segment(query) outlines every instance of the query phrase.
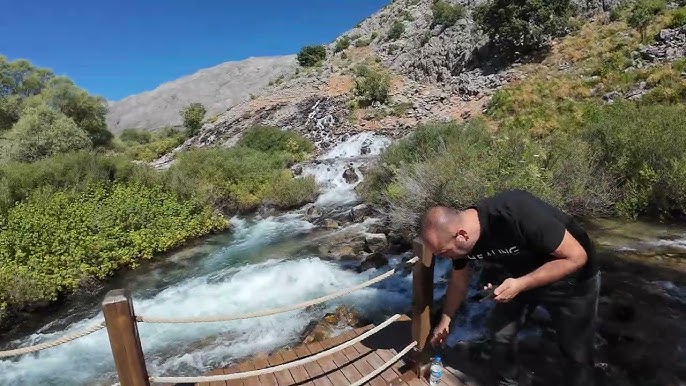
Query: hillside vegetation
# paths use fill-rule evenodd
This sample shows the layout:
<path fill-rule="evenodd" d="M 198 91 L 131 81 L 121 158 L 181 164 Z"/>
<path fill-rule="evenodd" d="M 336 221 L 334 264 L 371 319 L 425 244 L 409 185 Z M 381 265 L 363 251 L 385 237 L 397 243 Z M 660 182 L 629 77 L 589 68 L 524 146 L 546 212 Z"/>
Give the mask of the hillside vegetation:
<path fill-rule="evenodd" d="M 302 137 L 271 127 L 257 127 L 247 132 L 238 145 L 230 149 L 208 148 L 185 153 L 169 170 L 159 171 L 133 160 L 151 160 L 173 149 L 197 128 L 204 112 L 195 104 L 183 112 L 187 117 L 189 132 L 168 129 L 153 133 L 126 129 L 119 138 L 114 138 L 105 127 L 104 115 L 106 111 L 103 99 L 89 95 L 65 78 L 56 77 L 48 70 L 37 68 L 22 60 L 10 62 L 0 56 L 0 219 L 0 311 L 13 310 L 56 299 L 61 295 L 95 279 L 102 279 L 123 267 L 135 267 L 143 260 L 181 245 L 193 239 L 229 227 L 228 217 L 235 213 L 253 211 L 262 204 L 281 209 L 297 207 L 316 198 L 317 187 L 313 178 L 293 178 L 287 166 L 309 156 L 314 146 Z"/>
<path fill-rule="evenodd" d="M 487 106 L 485 114 L 465 122 L 447 122 L 423 125 L 407 138 L 390 147 L 371 171 L 360 191 L 368 201 L 387 207 L 393 226 L 408 229 L 416 227 L 419 214 L 429 205 L 440 204 L 464 207 L 484 196 L 506 188 L 525 188 L 577 215 L 613 215 L 629 217 L 647 216 L 665 218 L 682 217 L 686 211 L 686 109 L 682 103 L 686 97 L 685 60 L 646 61 L 639 53 L 642 44 L 652 44 L 659 31 L 668 27 L 681 27 L 686 21 L 684 8 L 666 9 L 663 1 L 642 2 L 627 5 L 579 27 L 568 36 L 553 43 L 543 61 L 520 66 L 525 75 L 522 80 L 510 84 L 496 92 Z M 637 23 L 638 16 L 647 18 L 647 22 Z"/>

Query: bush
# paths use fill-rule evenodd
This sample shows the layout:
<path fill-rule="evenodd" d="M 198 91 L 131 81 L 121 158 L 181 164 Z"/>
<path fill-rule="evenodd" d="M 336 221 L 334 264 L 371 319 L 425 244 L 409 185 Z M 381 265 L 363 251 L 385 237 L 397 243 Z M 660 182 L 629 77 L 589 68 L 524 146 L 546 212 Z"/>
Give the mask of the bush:
<path fill-rule="evenodd" d="M 349 47 L 350 45 L 350 39 L 348 36 L 344 36 L 342 37 L 336 41 L 336 43 L 334 51 L 336 53 L 343 51 Z"/>
<path fill-rule="evenodd" d="M 298 208 L 306 204 L 315 200 L 318 193 L 318 187 L 313 176 L 308 176 L 300 178 L 293 178 L 290 171 L 284 169 L 272 184 L 270 191 L 266 198 L 267 202 L 280 209 L 286 210 Z"/>
<path fill-rule="evenodd" d="M 183 125 L 187 128 L 188 132 L 188 136 L 192 136 L 196 134 L 202 126 L 202 122 L 206 111 L 205 107 L 199 103 L 191 103 L 191 104 L 182 109 L 180 113 L 183 119 Z"/>
<path fill-rule="evenodd" d="M 446 28 L 452 26 L 460 19 L 465 16 L 465 7 L 459 4 L 452 5 L 443 0 L 435 0 L 432 6 L 433 17 L 432 28 L 437 25 L 441 25 Z"/>
<path fill-rule="evenodd" d="M 60 112 L 53 110 L 44 104 L 34 108 L 29 108 L 23 112 L 21 117 L 6 136 L 5 151 L 10 160 L 25 162 L 32 162 L 58 154 L 92 148 L 92 143 L 87 133 L 78 127 L 74 121 Z"/>
<path fill-rule="evenodd" d="M 645 30 L 649 25 L 652 19 L 652 14 L 648 8 L 642 3 L 638 3 L 632 10 L 630 15 L 627 21 L 630 26 L 634 28 L 640 33 L 641 37 L 641 41 L 645 41 Z"/>
<path fill-rule="evenodd" d="M 315 150 L 314 144 L 307 139 L 296 133 L 269 126 L 257 126 L 246 131 L 238 142 L 237 145 L 268 153 L 285 153 L 291 156 L 294 161 L 303 161 L 309 154 Z"/>
<path fill-rule="evenodd" d="M 314 66 L 318 64 L 326 58 L 326 51 L 325 47 L 321 45 L 315 46 L 306 46 L 301 49 L 297 56 L 297 59 L 300 65 L 304 67 L 310 67 Z"/>
<path fill-rule="evenodd" d="M 385 103 L 389 100 L 390 82 L 390 76 L 385 72 L 379 69 L 376 69 L 366 65 L 361 65 L 356 68 L 355 90 L 354 91 L 357 96 L 361 98 L 364 103 L 369 104 L 374 102 Z"/>
<path fill-rule="evenodd" d="M 571 28 L 570 20 L 574 10 L 571 0 L 554 1 L 550 0 L 493 0 L 477 8 L 475 18 L 480 28 L 489 36 L 491 43 L 507 56 L 513 56 L 517 53 L 526 54 L 547 46 L 553 38 L 565 35 L 570 32 Z"/>
<path fill-rule="evenodd" d="M 431 205 L 440 204 L 463 208 L 474 203 L 481 198 L 504 189 L 517 188 L 525 189 L 576 214 L 585 214 L 606 210 L 610 204 L 611 186 L 598 168 L 589 145 L 562 136 L 545 143 L 533 141 L 526 132 L 505 130 L 493 135 L 486 128 L 482 121 L 474 120 L 464 124 L 450 123 L 437 123 L 421 126 L 410 136 L 389 147 L 382 155 L 378 163 L 371 169 L 360 190 L 364 198 L 373 203 L 385 205 L 392 224 L 400 229 L 415 229 L 420 214 Z"/>
<path fill-rule="evenodd" d="M 669 214 L 686 212 L 686 155 L 683 151 L 686 146 L 686 109 L 681 105 L 673 105 L 669 106 L 653 105 L 644 106 L 626 102 L 617 102 L 612 105 L 589 114 L 586 120 L 585 135 L 609 170 L 619 180 L 622 196 L 616 208 L 619 213 L 626 216 L 634 217 L 640 214 Z"/>
<path fill-rule="evenodd" d="M 405 31 L 405 27 L 403 23 L 401 21 L 397 20 L 396 20 L 391 27 L 387 36 L 388 40 L 396 40 L 402 36 Z"/>
<path fill-rule="evenodd" d="M 355 47 L 364 47 L 369 46 L 372 40 L 371 38 L 365 39 L 361 38 L 357 40 L 354 42 Z"/>
<path fill-rule="evenodd" d="M 671 15 L 671 19 L 669 25 L 670 28 L 677 28 L 686 25 L 686 8 L 679 8 Z"/>
<path fill-rule="evenodd" d="M 133 183 L 117 183 L 112 185 L 92 184 L 82 191 L 42 189 L 32 192 L 28 198 L 11 209 L 0 227 L 0 267 L 0 308 L 39 301 L 54 300 L 60 292 L 74 289 L 85 279 L 90 277 L 103 278 L 122 266 L 136 266 L 141 259 L 149 259 L 156 253 L 168 250 L 188 240 L 226 227 L 228 223 L 224 218 L 213 213 L 209 208 L 189 202 L 181 202 L 174 194 L 159 186 L 152 187 Z"/>
<path fill-rule="evenodd" d="M 166 177 L 169 185 L 172 190 L 180 193 L 186 199 L 208 203 L 228 213 L 252 211 L 267 200 L 272 192 L 272 186 L 284 170 L 291 155 L 281 152 L 268 153 L 245 146 L 239 146 L 229 149 L 217 148 L 195 149 L 180 155 L 178 161 L 170 168 Z M 289 186 L 294 189 L 302 189 L 296 184 Z M 283 191 L 284 196 L 290 193 Z"/>
<path fill-rule="evenodd" d="M 129 129 L 124 129 L 120 135 L 120 139 L 125 142 L 132 142 L 140 144 L 146 144 L 150 142 L 152 138 L 152 134 L 148 131 L 141 131 L 131 128 L 127 128 Z"/>
<path fill-rule="evenodd" d="M 121 139 L 126 141 L 121 147 L 120 151 L 134 160 L 149 162 L 157 159 L 163 155 L 168 153 L 183 143 L 187 138 L 186 134 L 176 130 L 171 129 L 167 129 L 157 132 L 141 132 L 133 136 L 126 136 L 122 133 Z"/>

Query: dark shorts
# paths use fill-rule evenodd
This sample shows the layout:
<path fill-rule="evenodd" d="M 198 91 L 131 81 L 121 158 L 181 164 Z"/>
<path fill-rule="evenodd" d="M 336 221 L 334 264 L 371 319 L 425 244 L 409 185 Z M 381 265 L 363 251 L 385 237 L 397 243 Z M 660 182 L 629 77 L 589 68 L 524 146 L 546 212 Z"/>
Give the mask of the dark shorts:
<path fill-rule="evenodd" d="M 570 385 L 592 385 L 594 341 L 597 324 L 597 313 L 601 274 L 597 273 L 584 281 L 573 279 L 564 279 L 547 286 L 522 293 L 508 303 L 497 303 L 489 319 L 488 326 L 493 344 L 493 360 L 494 370 L 503 378 L 517 377 L 516 362 L 513 358 L 513 346 L 517 334 L 523 323 L 526 311 L 540 305 L 550 313 L 553 327 L 556 332 L 558 346 L 567 360 L 569 374 L 566 378 Z"/>

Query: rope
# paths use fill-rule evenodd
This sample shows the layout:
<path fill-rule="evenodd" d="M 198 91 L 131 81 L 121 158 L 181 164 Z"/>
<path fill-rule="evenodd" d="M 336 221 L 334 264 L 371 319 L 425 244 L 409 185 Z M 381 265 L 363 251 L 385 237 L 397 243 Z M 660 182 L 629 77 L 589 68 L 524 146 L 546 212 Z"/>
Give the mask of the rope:
<path fill-rule="evenodd" d="M 205 317 L 192 317 L 172 318 L 136 316 L 137 322 L 156 323 L 192 323 L 215 322 L 220 322 L 261 317 L 282 313 L 315 305 L 346 295 L 379 282 L 393 275 L 396 271 L 395 267 L 394 269 L 367 281 L 352 287 L 327 295 L 308 301 L 290 306 L 240 315 L 221 315 Z M 419 257 L 414 257 L 407 262 L 408 265 L 416 263 Z"/>
<path fill-rule="evenodd" d="M 309 363 L 342 350 L 355 344 L 378 332 L 400 318 L 400 314 L 396 314 L 378 326 L 342 344 L 314 355 L 284 364 L 257 370 L 253 370 L 245 372 L 219 375 L 191 377 L 150 377 L 151 383 L 195 383 L 223 381 L 245 378 L 262 375 L 288 369 Z"/>
<path fill-rule="evenodd" d="M 74 334 L 64 336 L 59 339 L 31 346 L 15 349 L 4 351 L 0 351 L 0 358 L 23 355 L 24 354 L 35 352 L 58 346 L 91 334 L 105 327 L 105 321 L 103 320 L 97 324 Z"/>
<path fill-rule="evenodd" d="M 359 386 L 364 384 L 382 372 L 391 365 L 397 361 L 408 352 L 418 344 L 414 341 L 392 358 L 388 361 L 383 364 L 383 365 L 361 379 L 354 383 L 349 386 Z"/>

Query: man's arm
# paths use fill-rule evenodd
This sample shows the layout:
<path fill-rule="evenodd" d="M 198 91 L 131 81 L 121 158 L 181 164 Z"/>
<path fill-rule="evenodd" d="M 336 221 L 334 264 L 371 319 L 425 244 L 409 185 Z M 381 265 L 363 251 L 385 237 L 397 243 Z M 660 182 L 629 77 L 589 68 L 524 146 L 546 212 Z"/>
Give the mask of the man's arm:
<path fill-rule="evenodd" d="M 570 233 L 565 230 L 563 238 L 560 244 L 551 254 L 555 259 L 544 264 L 532 272 L 528 274 L 515 279 L 511 278 L 504 281 L 494 292 L 496 296 L 494 300 L 501 302 L 506 302 L 517 296 L 520 292 L 546 285 L 561 279 L 580 269 L 586 262 L 588 258 L 586 251 Z"/>
<path fill-rule="evenodd" d="M 448 318 L 448 321 L 452 320 L 455 314 L 466 297 L 468 291 L 469 275 L 469 268 L 466 267 L 459 270 L 452 270 L 451 277 L 446 292 L 446 298 L 441 318 Z"/>

